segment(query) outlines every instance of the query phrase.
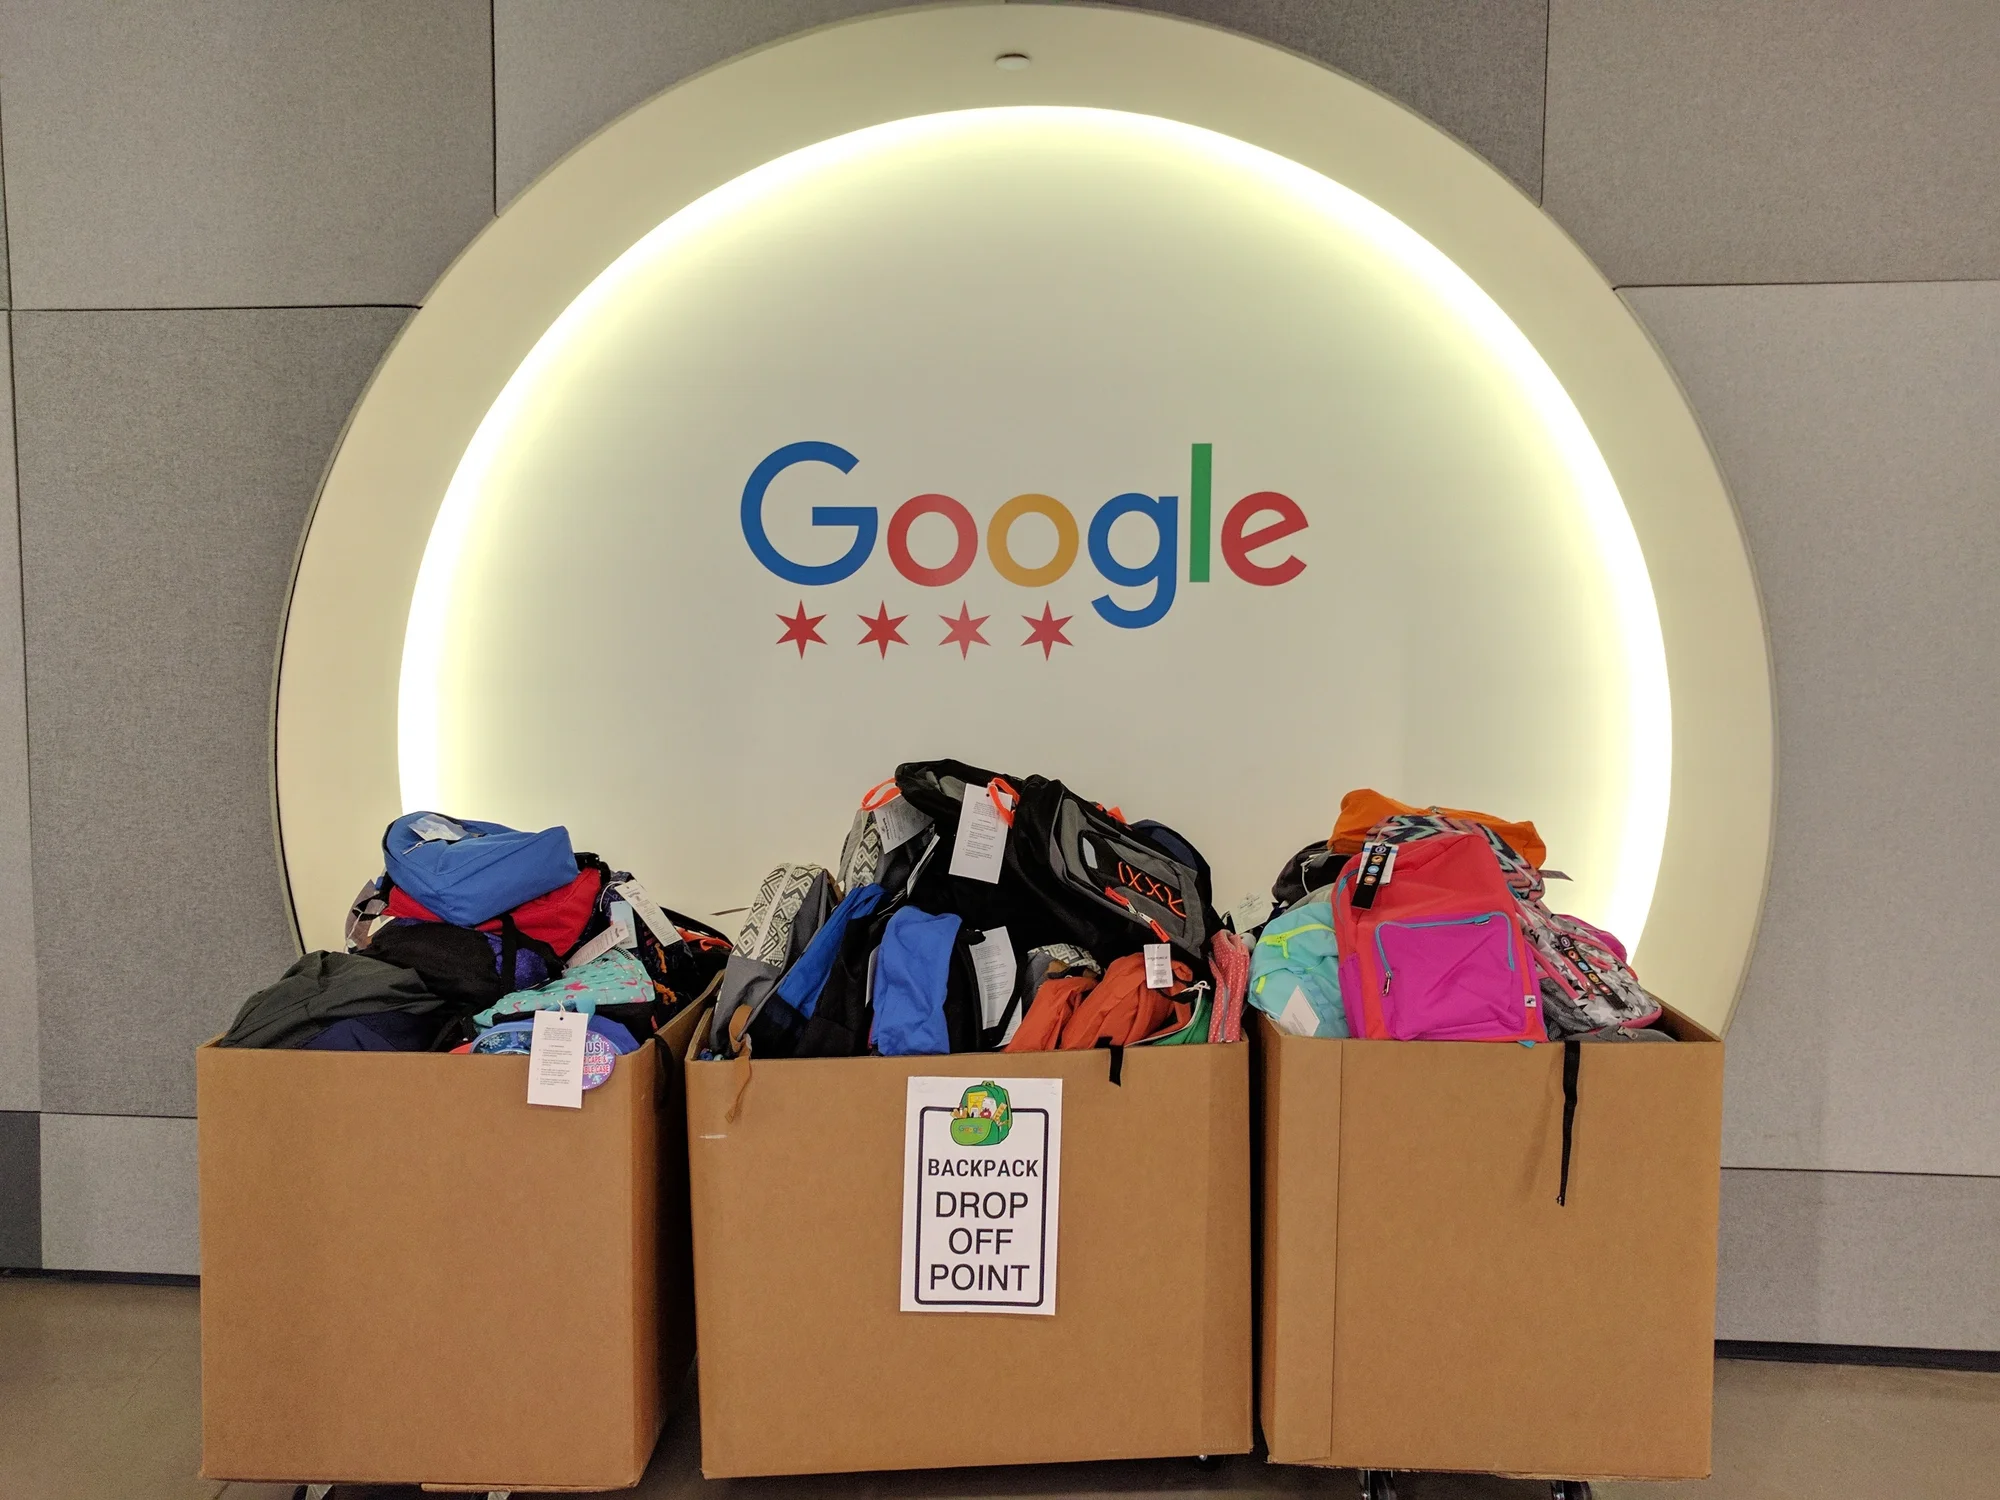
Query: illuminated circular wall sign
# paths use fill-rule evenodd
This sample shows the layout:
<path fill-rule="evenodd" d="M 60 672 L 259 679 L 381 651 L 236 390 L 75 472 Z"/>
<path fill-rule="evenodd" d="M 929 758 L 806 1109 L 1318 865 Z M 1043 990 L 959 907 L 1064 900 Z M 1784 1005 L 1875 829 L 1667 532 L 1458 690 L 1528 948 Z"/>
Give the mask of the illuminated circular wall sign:
<path fill-rule="evenodd" d="M 1011 5 L 897 14 L 827 29 L 704 74 L 627 116 L 549 173 L 466 252 L 413 320 L 359 408 L 324 488 L 298 571 L 281 672 L 278 735 L 281 831 L 304 939 L 327 944 L 393 813 L 420 805 L 535 826 L 560 821 L 692 911 L 738 908 L 773 862 L 834 855 L 858 794 L 904 759 L 947 755 L 1048 774 L 1181 828 L 1210 855 L 1222 901 L 1261 888 L 1355 785 L 1535 818 L 1571 877 L 1558 902 L 1633 938 L 1646 979 L 1702 1021 L 1726 1021 L 1760 903 L 1770 803 L 1770 717 L 1761 616 L 1728 499 L 1673 382 L 1613 293 L 1537 209 L 1462 147 L 1350 80 L 1230 35 L 1135 13 Z"/>

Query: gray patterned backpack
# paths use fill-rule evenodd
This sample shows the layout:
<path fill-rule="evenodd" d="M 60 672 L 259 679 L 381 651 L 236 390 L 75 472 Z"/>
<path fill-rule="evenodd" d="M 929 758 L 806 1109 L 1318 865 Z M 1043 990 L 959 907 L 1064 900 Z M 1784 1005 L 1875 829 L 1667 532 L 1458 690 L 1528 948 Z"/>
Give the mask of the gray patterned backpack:
<path fill-rule="evenodd" d="M 804 949 L 839 899 L 835 883 L 826 868 L 813 864 L 783 864 L 766 874 L 746 914 L 738 939 L 723 974 L 709 1033 L 709 1049 L 722 1056 L 734 1055 L 736 1040 L 775 990 L 779 980 Z"/>

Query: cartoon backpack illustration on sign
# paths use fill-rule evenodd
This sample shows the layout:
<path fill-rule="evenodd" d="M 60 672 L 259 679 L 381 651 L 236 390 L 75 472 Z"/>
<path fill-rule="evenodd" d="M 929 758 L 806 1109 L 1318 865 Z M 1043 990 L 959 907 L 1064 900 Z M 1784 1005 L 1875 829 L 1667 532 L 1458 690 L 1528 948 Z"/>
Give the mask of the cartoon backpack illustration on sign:
<path fill-rule="evenodd" d="M 1004 1141 L 1010 1132 L 1012 1121 L 1011 1103 L 1006 1089 L 988 1080 L 966 1089 L 951 1118 L 950 1133 L 954 1142 L 963 1146 L 991 1146 Z"/>

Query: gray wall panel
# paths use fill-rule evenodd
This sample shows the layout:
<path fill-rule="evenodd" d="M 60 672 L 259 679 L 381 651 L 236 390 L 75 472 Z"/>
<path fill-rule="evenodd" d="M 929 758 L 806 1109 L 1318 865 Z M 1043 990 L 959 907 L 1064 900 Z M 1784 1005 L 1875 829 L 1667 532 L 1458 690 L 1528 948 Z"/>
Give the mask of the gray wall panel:
<path fill-rule="evenodd" d="M 492 212 L 491 77 L 488 0 L 346 0 L 341 4 L 268 5 L 257 0 L 25 0 L 0 8 L 0 54 L 7 58 L 4 111 L 16 305 L 64 308 L 415 302 Z"/>
<path fill-rule="evenodd" d="M 1215 24 L 1275 43 L 1335 67 L 1400 100 L 1470 145 L 1535 197 L 1542 192 L 1543 115 L 1548 7 L 1546 0 L 1488 0 L 1473 6 L 1461 0 L 1142 0 L 1138 7 Z"/>
<path fill-rule="evenodd" d="M 79 1114 L 191 1114 L 194 1103 L 191 1048 L 225 1024 L 245 995 L 276 978 L 293 955 L 273 841 L 269 779 L 269 701 L 280 613 L 301 525 L 344 417 L 406 314 L 381 308 L 16 314 L 35 843 L 43 1108 Z"/>
<path fill-rule="evenodd" d="M 1619 285 L 1971 278 L 2000 277 L 2000 173 L 1993 168 L 1993 144 L 2000 130 L 2000 6 L 1989 0 L 1673 0 L 1554 0 L 1550 23 L 1544 203 Z"/>
<path fill-rule="evenodd" d="M 742 52 L 803 30 L 866 13 L 897 8 L 890 0 L 678 0 L 494 0 L 494 46 L 497 197 L 503 207 L 545 169 L 609 121 L 681 79 Z"/>
<path fill-rule="evenodd" d="M 10 339 L 6 320 L 0 317 L 0 1039 L 0 1110 L 32 1110 L 39 1107 L 38 1052 L 38 1011 L 33 926 L 34 903 L 29 834 L 29 790 L 21 613 Z"/>
<path fill-rule="evenodd" d="M 1717 1336 L 1726 1339 L 1953 1349 L 2000 1348 L 2000 1178 L 1735 1170 L 1723 1174 Z"/>
<path fill-rule="evenodd" d="M 1678 370 L 1732 484 L 1761 579 L 1775 662 L 1780 777 L 1772 877 L 1758 946 L 1730 1040 L 1724 1160 L 1732 1166 L 2000 1174 L 2000 1042 L 1990 933 L 2000 902 L 2000 777 L 2000 585 L 2000 282 L 1881 286 L 1654 289 L 1627 294 Z"/>
<path fill-rule="evenodd" d="M 653 0 L 497 0 L 495 37 L 498 194 L 503 205 L 553 162 L 608 121 L 679 79 L 747 49 L 812 26 L 892 7 L 881 0 L 765 0 L 754 6 L 711 0 L 662 5 Z M 1540 192 L 1546 5 L 1542 0 L 1505 0 L 1472 8 L 1446 0 L 1151 0 L 1143 7 L 1225 26 L 1325 61 L 1414 106 L 1481 152 L 1532 194 Z"/>
<path fill-rule="evenodd" d="M 41 1266 L 41 1231 L 40 1116 L 33 1112 L 0 1112 L 0 1268 L 33 1268 Z"/>
<path fill-rule="evenodd" d="M 199 1273 L 199 1241 L 196 1180 L 196 1125 L 192 1119 L 46 1114 L 41 1119 L 42 1227 L 43 1264 L 49 1268 L 180 1274 Z"/>

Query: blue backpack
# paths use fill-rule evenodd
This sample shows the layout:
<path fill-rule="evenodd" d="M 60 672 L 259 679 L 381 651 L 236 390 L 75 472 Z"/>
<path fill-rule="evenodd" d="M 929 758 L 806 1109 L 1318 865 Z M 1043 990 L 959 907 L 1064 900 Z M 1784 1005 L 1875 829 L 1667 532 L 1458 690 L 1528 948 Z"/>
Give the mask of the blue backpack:
<path fill-rule="evenodd" d="M 391 881 L 444 923 L 473 928 L 535 898 L 575 881 L 579 872 L 567 830 L 559 826 L 536 833 L 521 832 L 496 823 L 456 819 L 419 810 L 392 821 L 384 835 L 385 868 Z"/>

